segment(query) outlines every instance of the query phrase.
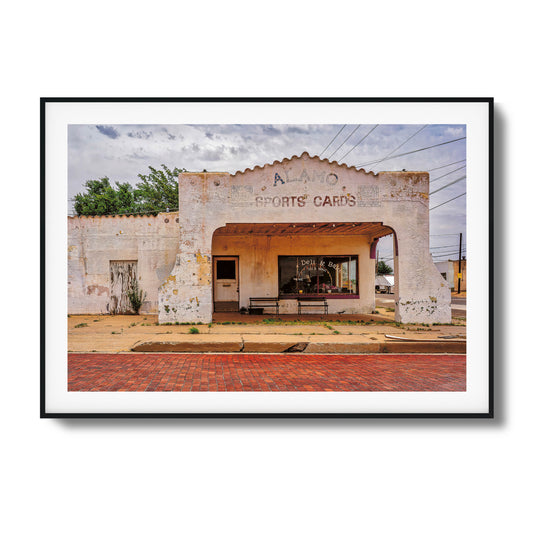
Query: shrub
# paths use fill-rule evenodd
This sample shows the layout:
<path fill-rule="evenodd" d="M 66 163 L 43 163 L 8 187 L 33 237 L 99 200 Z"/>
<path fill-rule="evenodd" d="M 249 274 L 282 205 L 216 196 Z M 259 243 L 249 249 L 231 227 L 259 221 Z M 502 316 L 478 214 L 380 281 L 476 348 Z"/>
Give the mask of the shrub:
<path fill-rule="evenodd" d="M 189 329 L 189 333 L 192 334 L 199 334 L 199 332 L 198 328 L 194 327 L 192 327 Z"/>
<path fill-rule="evenodd" d="M 144 302 L 145 302 L 147 293 L 139 288 L 136 278 L 132 283 L 132 288 L 126 293 L 130 301 L 131 306 L 135 314 L 139 314 L 139 311 Z"/>

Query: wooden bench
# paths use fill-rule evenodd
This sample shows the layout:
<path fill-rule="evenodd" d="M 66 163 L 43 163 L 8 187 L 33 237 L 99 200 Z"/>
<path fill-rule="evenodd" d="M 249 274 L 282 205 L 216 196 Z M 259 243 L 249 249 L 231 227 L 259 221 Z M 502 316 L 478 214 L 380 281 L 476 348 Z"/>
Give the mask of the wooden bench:
<path fill-rule="evenodd" d="M 328 314 L 328 303 L 326 297 L 298 297 L 298 315 L 302 315 L 302 309 L 309 308 L 317 308 L 322 307 L 325 313 Z"/>
<path fill-rule="evenodd" d="M 250 314 L 252 309 L 264 308 L 269 307 L 276 308 L 276 315 L 279 316 L 279 298 L 275 297 L 250 297 L 249 300 L 250 301 L 249 305 L 248 310 Z"/>

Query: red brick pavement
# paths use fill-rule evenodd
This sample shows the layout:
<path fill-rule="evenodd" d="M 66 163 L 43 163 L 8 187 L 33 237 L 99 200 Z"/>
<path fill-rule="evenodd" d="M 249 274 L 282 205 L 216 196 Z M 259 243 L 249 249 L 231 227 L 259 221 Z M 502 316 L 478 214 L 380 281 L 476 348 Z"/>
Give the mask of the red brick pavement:
<path fill-rule="evenodd" d="M 374 355 L 250 354 L 77 354 L 69 354 L 68 391 L 466 391 L 466 357 L 462 355 L 400 355 L 384 354 Z"/>

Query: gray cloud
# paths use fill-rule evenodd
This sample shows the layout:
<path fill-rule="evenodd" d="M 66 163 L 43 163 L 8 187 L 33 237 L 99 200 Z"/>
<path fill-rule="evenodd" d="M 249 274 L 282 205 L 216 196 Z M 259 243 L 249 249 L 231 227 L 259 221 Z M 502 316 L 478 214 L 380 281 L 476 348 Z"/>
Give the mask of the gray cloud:
<path fill-rule="evenodd" d="M 229 151 L 232 156 L 237 156 L 242 157 L 247 155 L 251 152 L 250 151 L 245 145 L 240 145 L 237 147 L 233 146 L 229 148 Z"/>
<path fill-rule="evenodd" d="M 127 133 L 128 137 L 146 140 L 152 137 L 152 133 L 151 131 L 147 132 L 143 130 L 144 131 L 131 131 Z"/>
<path fill-rule="evenodd" d="M 309 135 L 309 134 L 313 132 L 313 129 L 311 128 L 299 126 L 289 126 L 287 129 L 287 133 L 292 134 L 296 133 L 297 134 Z"/>
<path fill-rule="evenodd" d="M 225 146 L 219 146 L 214 149 L 206 149 L 202 151 L 200 155 L 202 159 L 209 161 L 218 161 L 226 159 L 225 154 Z"/>
<path fill-rule="evenodd" d="M 265 125 L 263 126 L 262 127 L 262 133 L 266 135 L 273 136 L 277 136 L 282 134 L 281 130 L 271 125 Z"/>
<path fill-rule="evenodd" d="M 120 134 L 114 127 L 110 126 L 100 125 L 96 125 L 96 129 L 102 134 L 112 139 L 117 139 L 120 135 Z"/>
<path fill-rule="evenodd" d="M 200 147 L 198 143 L 195 142 L 190 145 L 182 147 L 182 152 L 191 152 L 197 154 L 200 152 Z"/>
<path fill-rule="evenodd" d="M 143 160 L 147 160 L 150 159 L 150 156 L 146 154 L 139 152 L 135 152 L 126 156 L 127 157 L 131 159 Z"/>
<path fill-rule="evenodd" d="M 176 139 L 176 135 L 170 133 L 167 128 L 162 128 L 162 132 L 165 134 L 166 134 L 168 140 L 174 140 Z M 183 137 L 181 136 L 180 137 L 183 141 Z"/>

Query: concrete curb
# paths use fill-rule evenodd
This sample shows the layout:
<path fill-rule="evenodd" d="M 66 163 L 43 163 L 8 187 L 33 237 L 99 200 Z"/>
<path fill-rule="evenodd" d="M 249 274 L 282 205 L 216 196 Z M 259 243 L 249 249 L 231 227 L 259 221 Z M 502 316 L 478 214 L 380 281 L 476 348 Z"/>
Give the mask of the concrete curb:
<path fill-rule="evenodd" d="M 254 341 L 202 341 L 197 342 L 189 341 L 140 341 L 130 349 L 135 352 L 153 352 L 200 353 L 208 352 L 233 353 L 245 352 L 250 353 L 302 353 L 325 354 L 342 353 L 346 354 L 371 353 L 410 353 L 414 354 L 423 353 L 429 354 L 436 353 L 449 353 L 466 354 L 466 341 L 397 341 L 368 343 L 326 342 L 289 342 L 267 341 L 262 342 Z"/>
<path fill-rule="evenodd" d="M 186 341 L 140 341 L 132 346 L 131 350 L 135 352 L 180 352 L 184 353 L 203 352 L 239 352 L 243 351 L 243 341 L 215 341 L 188 342 Z"/>

